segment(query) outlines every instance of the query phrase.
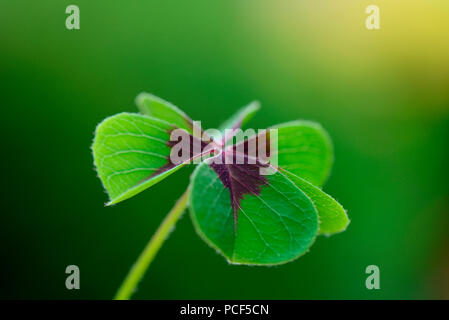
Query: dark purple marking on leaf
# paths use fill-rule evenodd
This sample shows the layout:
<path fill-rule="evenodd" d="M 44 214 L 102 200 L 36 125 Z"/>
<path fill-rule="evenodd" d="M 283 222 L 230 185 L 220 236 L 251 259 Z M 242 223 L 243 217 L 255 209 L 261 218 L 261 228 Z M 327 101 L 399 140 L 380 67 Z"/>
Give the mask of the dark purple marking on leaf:
<path fill-rule="evenodd" d="M 186 131 L 178 128 L 174 127 L 167 131 L 170 137 L 173 131 L 179 129 L 179 131 L 183 135 L 179 135 L 177 140 L 173 141 L 169 140 L 166 145 L 170 147 L 170 155 L 174 146 L 180 147 L 181 151 L 178 151 L 178 156 L 184 160 L 177 163 L 172 162 L 171 156 L 166 156 L 167 163 L 161 167 L 144 180 L 144 181 L 171 169 L 179 165 L 184 162 L 187 162 L 207 151 L 211 146 L 212 140 L 203 140 L 197 137 L 193 136 Z M 183 146 L 189 149 L 189 154 L 182 154 Z"/>
<path fill-rule="evenodd" d="M 244 153 L 236 152 L 238 144 L 229 149 L 225 150 L 217 157 L 221 157 L 220 161 L 212 161 L 208 164 L 217 174 L 224 187 L 229 189 L 230 193 L 231 206 L 233 211 L 235 232 L 237 231 L 238 213 L 240 207 L 240 203 L 246 194 L 251 194 L 255 196 L 259 196 L 261 191 L 261 187 L 269 183 L 267 178 L 260 174 L 261 169 L 269 166 L 269 164 L 259 161 L 257 153 L 255 157 L 247 154 L 252 151 L 250 140 L 255 139 L 256 144 L 266 143 L 269 157 L 269 134 L 263 134 L 249 139 L 241 143 Z M 241 163 L 235 163 L 238 158 Z"/>

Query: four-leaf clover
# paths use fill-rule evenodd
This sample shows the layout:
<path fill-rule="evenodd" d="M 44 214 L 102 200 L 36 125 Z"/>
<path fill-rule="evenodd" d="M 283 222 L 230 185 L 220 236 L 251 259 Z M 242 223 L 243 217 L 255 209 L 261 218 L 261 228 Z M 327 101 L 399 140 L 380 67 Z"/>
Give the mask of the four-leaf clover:
<path fill-rule="evenodd" d="M 349 222 L 346 212 L 340 204 L 321 189 L 329 174 L 333 160 L 332 144 L 328 134 L 319 124 L 308 121 L 294 121 L 271 127 L 277 131 L 277 148 L 269 151 L 269 157 L 277 157 L 276 166 L 256 158 L 252 162 L 234 163 L 226 161 L 215 161 L 218 157 L 222 160 L 235 156 L 238 145 L 248 143 L 253 139 L 260 139 L 259 134 L 235 143 L 232 136 L 218 139 L 209 137 L 201 140 L 201 146 L 214 145 L 210 149 L 202 148 L 200 153 L 191 153 L 186 161 L 174 163 L 170 156 L 175 143 L 169 139 L 174 130 L 181 130 L 195 142 L 193 121 L 179 108 L 151 94 L 141 93 L 136 100 L 140 113 L 122 113 L 106 119 L 97 126 L 93 147 L 94 161 L 99 176 L 110 198 L 108 205 L 115 204 L 131 197 L 169 176 L 196 158 L 206 155 L 193 172 L 186 197 L 194 227 L 204 241 L 221 253 L 231 264 L 272 265 L 288 262 L 304 254 L 313 243 L 317 235 L 323 234 L 328 235 L 345 230 Z M 223 132 L 240 128 L 260 109 L 258 103 L 252 103 L 239 111 L 219 129 Z M 269 165 L 272 169 L 271 174 L 263 175 L 259 170 Z M 269 141 L 269 133 L 264 136 Z M 243 157 L 250 157 L 244 153 Z"/>

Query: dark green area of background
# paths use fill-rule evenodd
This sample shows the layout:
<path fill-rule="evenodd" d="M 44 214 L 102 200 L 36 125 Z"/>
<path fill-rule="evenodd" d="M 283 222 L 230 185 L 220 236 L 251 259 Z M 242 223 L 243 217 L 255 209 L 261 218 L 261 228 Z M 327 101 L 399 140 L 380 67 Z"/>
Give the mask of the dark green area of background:
<path fill-rule="evenodd" d="M 320 237 L 306 255 L 291 263 L 271 268 L 230 265 L 196 235 L 188 215 L 184 215 L 152 264 L 135 297 L 141 299 L 317 299 L 448 298 L 448 146 L 449 72 L 438 48 L 429 52 L 438 55 L 435 75 L 427 68 L 429 57 L 420 54 L 403 56 L 382 41 L 388 37 L 403 46 L 393 33 L 393 14 L 386 10 L 381 30 L 370 32 L 364 29 L 364 2 L 349 6 L 347 15 L 311 4 L 293 8 L 294 16 L 279 15 L 276 3 L 247 1 L 84 1 L 2 1 L 0 16 L 0 36 L 2 163 L 2 205 L 0 221 L 0 298 L 64 298 L 110 299 L 127 272 L 165 215 L 187 186 L 191 169 L 182 170 L 134 198 L 113 207 L 104 207 L 107 198 L 95 173 L 90 148 L 96 124 L 109 115 L 124 111 L 137 111 L 132 100 L 140 91 L 149 91 L 174 103 L 208 127 L 216 127 L 238 108 L 254 99 L 261 101 L 262 109 L 250 125 L 259 128 L 299 118 L 319 121 L 329 132 L 335 144 L 335 167 L 325 189 L 345 206 L 352 221 L 347 231 L 329 238 Z M 65 288 L 65 267 L 71 264 L 79 265 L 81 272 L 81 290 L 71 292 Z M 379 265 L 381 272 L 381 290 L 371 292 L 365 288 L 365 267 L 372 264 Z M 77 3 L 81 11 L 81 30 L 65 30 L 65 7 Z M 343 42 L 330 46 L 332 23 Z M 329 15 L 333 20 L 314 21 L 310 14 Z M 431 77 L 439 86 L 428 85 Z M 347 24 L 339 24 L 339 13 Z"/>

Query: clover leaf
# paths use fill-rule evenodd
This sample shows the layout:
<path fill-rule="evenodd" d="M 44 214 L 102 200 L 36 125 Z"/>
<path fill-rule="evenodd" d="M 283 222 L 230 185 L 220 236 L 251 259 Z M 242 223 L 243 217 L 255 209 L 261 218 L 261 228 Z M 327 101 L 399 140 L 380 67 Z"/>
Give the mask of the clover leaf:
<path fill-rule="evenodd" d="M 321 234 L 328 235 L 344 231 L 349 223 L 345 210 L 335 199 L 325 193 L 321 188 L 329 175 L 333 159 L 332 144 L 329 136 L 319 124 L 308 121 L 294 121 L 270 127 L 268 131 L 238 138 L 236 133 L 255 113 L 260 107 L 258 102 L 254 102 L 243 108 L 221 126 L 217 134 L 209 134 L 197 127 L 185 113 L 172 104 L 148 93 L 142 93 L 135 99 L 140 113 L 123 113 L 107 118 L 97 126 L 93 146 L 94 163 L 101 181 L 109 196 L 108 205 L 116 204 L 139 193 L 172 174 L 188 163 L 197 163 L 187 190 L 167 216 L 126 278 L 118 293 L 116 298 L 123 299 L 129 298 L 169 232 L 188 205 L 195 229 L 204 241 L 219 252 L 232 264 L 263 265 L 281 264 L 292 260 L 307 252 L 317 236 Z M 264 145 L 267 152 L 265 157 L 251 153 L 252 142 L 258 147 Z M 181 160 L 173 161 L 178 154 L 183 154 Z M 172 137 L 177 132 L 177 140 Z"/>

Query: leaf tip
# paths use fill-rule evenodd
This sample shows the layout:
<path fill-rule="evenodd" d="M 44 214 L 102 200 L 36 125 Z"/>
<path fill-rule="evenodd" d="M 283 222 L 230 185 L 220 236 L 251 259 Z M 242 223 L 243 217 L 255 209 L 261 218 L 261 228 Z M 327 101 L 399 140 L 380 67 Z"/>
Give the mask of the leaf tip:
<path fill-rule="evenodd" d="M 252 100 L 254 101 L 250 102 L 249 107 L 250 108 L 254 111 L 256 111 L 260 109 L 261 108 L 261 104 L 259 100 Z"/>
<path fill-rule="evenodd" d="M 109 201 L 104 204 L 105 207 L 110 207 L 115 205 L 118 201 L 113 199 Z"/>
<path fill-rule="evenodd" d="M 138 107 L 143 104 L 144 100 L 153 96 L 153 95 L 144 91 L 142 92 L 140 92 L 136 97 L 134 101 L 135 103 Z"/>

